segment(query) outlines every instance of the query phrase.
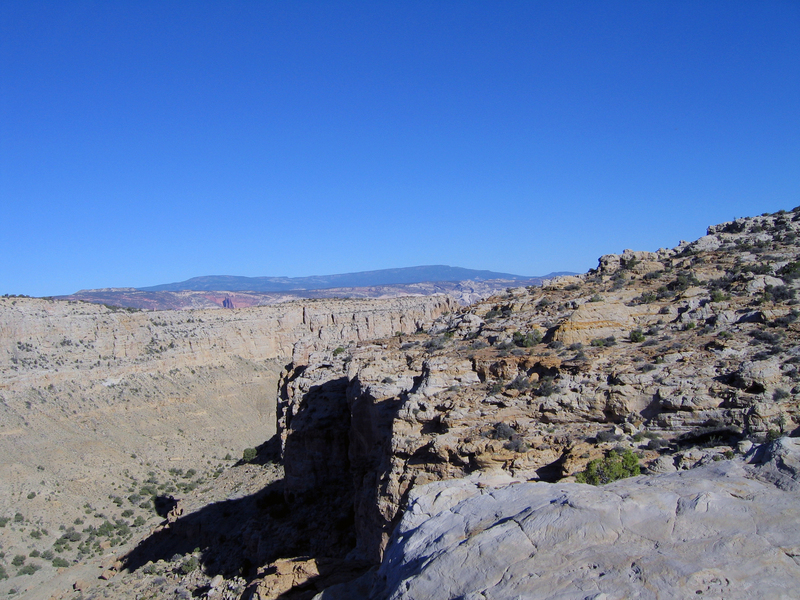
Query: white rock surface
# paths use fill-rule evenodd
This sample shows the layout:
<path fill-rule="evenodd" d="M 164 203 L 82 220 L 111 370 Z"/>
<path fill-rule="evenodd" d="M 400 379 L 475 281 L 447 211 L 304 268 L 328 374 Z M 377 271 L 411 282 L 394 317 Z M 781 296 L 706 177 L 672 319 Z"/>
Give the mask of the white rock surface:
<path fill-rule="evenodd" d="M 742 460 L 719 462 L 689 471 L 628 479 L 601 487 L 578 484 L 514 483 L 496 487 L 469 479 L 434 483 L 413 490 L 408 508 L 391 541 L 369 598 L 394 600 L 423 598 L 484 600 L 551 598 L 565 599 L 680 598 L 796 598 L 800 584 L 800 501 L 797 490 L 800 446 L 794 439 L 784 438 L 770 446 L 754 450 L 748 459 L 764 463 L 750 466 Z"/>

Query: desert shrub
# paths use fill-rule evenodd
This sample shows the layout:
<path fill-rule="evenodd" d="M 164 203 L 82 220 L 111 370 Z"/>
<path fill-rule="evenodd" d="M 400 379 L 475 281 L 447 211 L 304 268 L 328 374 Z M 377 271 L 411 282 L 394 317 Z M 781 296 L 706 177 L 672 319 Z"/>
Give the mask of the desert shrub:
<path fill-rule="evenodd" d="M 547 347 L 552 349 L 559 350 L 563 348 L 564 346 L 563 342 L 556 340 L 554 340 L 549 343 L 548 343 Z"/>
<path fill-rule="evenodd" d="M 773 400 L 778 401 L 785 399 L 790 397 L 790 393 L 782 388 L 777 388 L 773 394 Z"/>
<path fill-rule="evenodd" d="M 188 560 L 185 561 L 180 565 L 179 570 L 182 574 L 186 575 L 198 569 L 199 565 L 199 561 L 195 556 L 191 556 Z"/>
<path fill-rule="evenodd" d="M 636 343 L 643 342 L 645 339 L 645 335 L 641 329 L 635 329 L 630 332 L 629 337 L 630 341 Z"/>
<path fill-rule="evenodd" d="M 781 335 L 777 333 L 759 329 L 753 331 L 749 334 L 754 340 L 750 343 L 760 342 L 769 344 L 774 345 L 779 344 L 781 340 Z"/>
<path fill-rule="evenodd" d="M 145 524 L 146 520 L 140 515 L 141 516 L 137 516 L 133 523 L 134 528 L 135 527 L 139 527 Z"/>
<path fill-rule="evenodd" d="M 777 326 L 786 327 L 790 324 L 794 322 L 800 317 L 800 313 L 797 309 L 793 309 L 789 314 L 775 319 L 775 325 Z"/>
<path fill-rule="evenodd" d="M 337 356 L 343 353 L 346 350 L 342 347 L 340 346 L 333 350 L 333 356 Z"/>
<path fill-rule="evenodd" d="M 43 551 L 41 554 L 41 558 L 48 561 L 53 559 L 54 557 L 54 553 L 50 549 Z"/>
<path fill-rule="evenodd" d="M 254 448 L 246 448 L 243 452 L 242 460 L 245 462 L 251 462 L 256 459 L 257 454 L 257 450 Z"/>
<path fill-rule="evenodd" d="M 0 564 L 0 580 L 6 579 L 10 578 L 4 566 Z"/>
<path fill-rule="evenodd" d="M 646 304 L 651 303 L 657 300 L 657 295 L 653 292 L 646 292 L 633 299 L 633 303 L 638 304 Z"/>
<path fill-rule="evenodd" d="M 429 341 L 425 343 L 425 347 L 429 350 L 433 351 L 434 350 L 438 350 L 444 348 L 446 345 L 447 338 L 442 336 L 430 339 Z"/>
<path fill-rule="evenodd" d="M 66 567 L 70 566 L 70 563 L 66 560 L 60 557 L 56 557 L 52 559 L 52 563 L 53 567 L 60 568 Z"/>
<path fill-rule="evenodd" d="M 41 568 L 39 565 L 33 564 L 27 564 L 19 569 L 17 573 L 18 576 L 23 575 L 32 575 Z"/>
<path fill-rule="evenodd" d="M 694 275 L 686 273 L 681 273 L 676 278 L 666 286 L 669 291 L 677 292 L 684 291 L 690 287 L 698 285 L 700 283 Z"/>
<path fill-rule="evenodd" d="M 784 279 L 788 280 L 792 280 L 797 279 L 800 275 L 800 261 L 795 261 L 787 264 L 782 267 L 778 270 L 777 274 Z"/>
<path fill-rule="evenodd" d="M 6 517 L 2 517 L 1 519 L 0 517 L 0 527 L 5 527 L 6 525 L 10 519 L 11 518 Z"/>
<path fill-rule="evenodd" d="M 796 295 L 796 290 L 787 286 L 775 286 L 769 285 L 764 288 L 762 299 L 763 302 L 784 302 L 793 300 Z"/>
<path fill-rule="evenodd" d="M 532 347 L 541 342 L 542 336 L 539 330 L 534 330 L 529 333 L 525 334 L 521 332 L 515 332 L 513 335 L 513 343 L 520 347 Z"/>
<path fill-rule="evenodd" d="M 499 439 L 510 440 L 514 436 L 516 432 L 513 427 L 503 422 L 499 422 L 494 425 L 493 430 L 491 433 L 491 437 L 495 439 Z"/>
<path fill-rule="evenodd" d="M 485 318 L 486 319 L 492 319 L 497 317 L 502 313 L 498 310 L 496 309 L 491 309 L 486 313 Z"/>
<path fill-rule="evenodd" d="M 576 480 L 580 483 L 588 483 L 592 485 L 601 485 L 627 477 L 639 475 L 641 471 L 637 457 L 630 449 L 626 449 L 622 454 L 612 451 L 603 459 L 596 459 L 589 462 L 585 470 L 576 475 Z"/>
<path fill-rule="evenodd" d="M 599 302 L 603 301 L 603 298 L 598 294 L 594 294 L 589 300 L 589 302 Z"/>
<path fill-rule="evenodd" d="M 583 344 L 579 342 L 571 344 L 568 348 L 568 350 L 573 351 L 579 351 L 583 349 Z"/>
<path fill-rule="evenodd" d="M 711 290 L 710 299 L 713 302 L 720 302 L 730 300 L 731 298 L 729 294 L 726 294 L 722 291 L 718 289 Z"/>
<path fill-rule="evenodd" d="M 553 377 L 547 377 L 543 378 L 539 386 L 536 390 L 536 395 L 545 397 L 550 396 L 555 393 L 559 391 L 558 387 L 554 382 Z"/>
<path fill-rule="evenodd" d="M 658 450 L 667 446 L 669 446 L 669 441 L 658 438 L 653 438 L 649 440 L 647 447 L 651 450 Z"/>
<path fill-rule="evenodd" d="M 26 559 L 25 555 L 17 554 L 12 560 L 11 564 L 14 566 L 20 566 L 24 564 Z"/>
<path fill-rule="evenodd" d="M 33 492 L 28 493 L 27 498 L 28 500 L 33 499 L 36 497 L 36 493 L 32 491 Z"/>
<path fill-rule="evenodd" d="M 518 375 L 509 385 L 508 387 L 516 390 L 523 391 L 531 388 L 532 385 L 529 379 L 523 375 Z"/>
<path fill-rule="evenodd" d="M 598 442 L 602 442 L 619 441 L 622 436 L 616 434 L 612 431 L 601 431 L 596 435 L 596 439 Z"/>
<path fill-rule="evenodd" d="M 766 440 L 769 441 L 773 441 L 778 439 L 781 435 L 780 431 L 772 428 L 767 431 L 766 436 Z"/>
<path fill-rule="evenodd" d="M 508 441 L 503 445 L 504 449 L 519 453 L 523 453 L 530 450 L 530 445 L 526 442 L 520 439 L 514 439 Z"/>
<path fill-rule="evenodd" d="M 14 516 L 14 522 L 16 523 L 20 523 L 24 521 L 24 517 L 21 513 L 17 512 Z"/>

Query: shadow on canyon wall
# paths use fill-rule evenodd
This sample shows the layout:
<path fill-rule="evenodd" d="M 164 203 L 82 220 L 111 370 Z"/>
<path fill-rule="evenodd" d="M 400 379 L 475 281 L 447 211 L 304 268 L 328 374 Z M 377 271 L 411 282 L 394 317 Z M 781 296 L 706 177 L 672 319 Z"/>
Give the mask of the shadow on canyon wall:
<path fill-rule="evenodd" d="M 181 504 L 170 497 L 162 497 L 157 503 L 159 515 L 168 519 L 122 559 L 125 570 L 134 571 L 151 562 L 174 560 L 177 569 L 185 555 L 200 549 L 200 564 L 206 575 L 240 576 L 248 580 L 266 574 L 258 568 L 279 558 L 294 557 L 317 558 L 321 574 L 319 578 L 282 596 L 285 600 L 309 597 L 324 587 L 357 577 L 372 565 L 362 561 L 344 561 L 345 557 L 355 546 L 353 480 L 347 460 L 348 450 L 349 411 L 346 399 L 346 380 L 340 379 L 311 388 L 304 398 L 296 419 L 303 418 L 302 412 L 324 408 L 330 418 L 324 435 L 311 439 L 300 434 L 295 439 L 287 438 L 286 453 L 309 451 L 324 457 L 326 464 L 309 465 L 308 479 L 316 485 L 288 486 L 285 478 L 274 482 L 252 495 L 214 503 L 189 514 L 179 514 Z M 277 434 L 257 448 L 257 455 L 252 464 L 280 463 L 280 438 Z M 289 469 L 290 476 L 297 478 L 304 474 Z"/>

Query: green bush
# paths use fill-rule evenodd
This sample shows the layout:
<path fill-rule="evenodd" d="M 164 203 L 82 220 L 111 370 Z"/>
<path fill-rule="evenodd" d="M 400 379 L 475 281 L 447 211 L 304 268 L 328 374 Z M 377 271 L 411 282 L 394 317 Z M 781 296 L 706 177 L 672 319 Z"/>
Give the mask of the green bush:
<path fill-rule="evenodd" d="M 645 335 L 641 329 L 635 329 L 630 332 L 629 337 L 630 341 L 635 343 L 639 343 L 645 341 Z"/>
<path fill-rule="evenodd" d="M 190 573 L 196 570 L 199 566 L 199 560 L 193 556 L 181 564 L 180 569 L 181 573 L 185 575 Z"/>
<path fill-rule="evenodd" d="M 0 580 L 6 579 L 10 578 L 4 566 L 0 564 Z"/>
<path fill-rule="evenodd" d="M 532 347 L 541 342 L 542 336 L 539 330 L 533 330 L 532 332 L 525 334 L 521 332 L 515 332 L 513 335 L 513 340 L 514 344 L 520 347 Z"/>
<path fill-rule="evenodd" d="M 11 563 L 11 564 L 15 566 L 19 566 L 23 565 L 26 559 L 27 558 L 23 555 L 19 554 L 14 557 L 14 558 Z"/>
<path fill-rule="evenodd" d="M 626 449 L 622 454 L 612 451 L 603 459 L 597 459 L 590 461 L 587 465 L 586 470 L 576 474 L 576 480 L 580 483 L 588 483 L 592 485 L 601 485 L 627 477 L 639 475 L 641 471 L 637 457 L 630 449 Z"/>
<path fill-rule="evenodd" d="M 19 569 L 17 575 L 32 575 L 41 568 L 39 565 L 29 564 L 24 566 Z"/>
<path fill-rule="evenodd" d="M 252 462 L 257 456 L 257 450 L 254 448 L 246 448 L 243 452 L 243 456 L 242 460 L 245 462 Z"/>
<path fill-rule="evenodd" d="M 722 291 L 718 289 L 714 289 L 710 294 L 710 298 L 712 302 L 720 302 L 730 300 L 731 298 L 729 294 L 726 294 Z"/>
<path fill-rule="evenodd" d="M 56 558 L 52 559 L 52 563 L 53 567 L 59 568 L 66 567 L 70 566 L 70 563 L 66 560 L 60 557 L 54 557 Z"/>
<path fill-rule="evenodd" d="M 612 346 L 616 344 L 616 339 L 614 336 L 610 336 L 606 338 L 596 338 L 590 341 L 590 345 L 594 347 Z"/>
<path fill-rule="evenodd" d="M 346 350 L 342 347 L 340 346 L 333 350 L 333 356 L 337 356 L 344 352 Z"/>

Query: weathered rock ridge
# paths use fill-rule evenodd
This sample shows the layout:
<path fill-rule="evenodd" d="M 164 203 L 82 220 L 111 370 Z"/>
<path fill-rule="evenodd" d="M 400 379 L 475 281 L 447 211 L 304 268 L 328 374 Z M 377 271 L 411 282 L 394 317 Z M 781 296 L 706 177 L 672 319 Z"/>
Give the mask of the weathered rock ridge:
<path fill-rule="evenodd" d="M 610 450 L 634 450 L 648 473 L 681 471 L 736 455 L 753 443 L 798 431 L 800 313 L 794 308 L 800 267 L 800 210 L 715 226 L 701 240 L 654 253 L 627 252 L 602 257 L 596 270 L 580 276 L 558 278 L 540 288 L 518 288 L 438 319 L 424 335 L 400 336 L 364 343 L 340 353 L 309 353 L 307 361 L 295 362 L 283 373 L 278 415 L 289 499 L 330 492 L 332 498 L 354 501 L 356 544 L 349 557 L 379 562 L 415 487 L 436 481 L 453 480 L 479 472 L 502 472 L 521 481 L 568 481 L 592 460 L 603 458 Z"/>

